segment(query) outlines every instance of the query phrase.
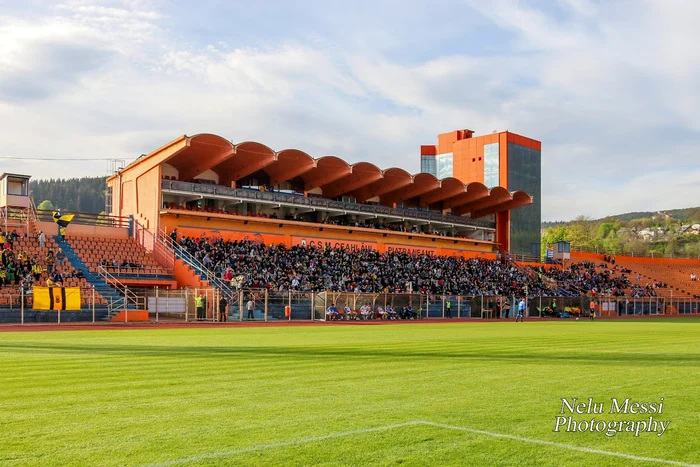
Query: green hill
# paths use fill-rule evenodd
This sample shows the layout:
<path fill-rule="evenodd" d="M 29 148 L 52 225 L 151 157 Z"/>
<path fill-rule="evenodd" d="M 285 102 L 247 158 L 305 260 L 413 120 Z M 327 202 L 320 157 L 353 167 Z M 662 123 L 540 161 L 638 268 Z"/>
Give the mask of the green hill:
<path fill-rule="evenodd" d="M 594 222 L 618 221 L 623 222 L 653 218 L 661 213 L 670 215 L 671 219 L 684 223 L 700 223 L 700 207 L 694 207 L 692 208 L 674 209 L 661 211 L 631 212 L 609 216 L 599 219 L 591 220 Z M 546 229 L 551 227 L 564 226 L 574 223 L 576 220 L 570 221 L 554 221 L 542 223 L 542 228 Z"/>
<path fill-rule="evenodd" d="M 700 224 L 700 207 L 653 212 L 634 212 L 611 216 L 601 219 L 593 219 L 580 216 L 571 221 L 542 223 L 542 250 L 543 256 L 547 246 L 562 240 L 571 242 L 572 250 L 596 251 L 602 253 L 627 254 L 640 256 L 687 257 L 700 258 L 700 228 L 693 229 L 692 225 Z"/>

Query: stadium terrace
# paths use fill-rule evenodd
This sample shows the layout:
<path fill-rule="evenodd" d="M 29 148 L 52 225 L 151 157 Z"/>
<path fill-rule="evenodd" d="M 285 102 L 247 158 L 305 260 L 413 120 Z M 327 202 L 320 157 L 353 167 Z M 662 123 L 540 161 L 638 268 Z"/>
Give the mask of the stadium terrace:
<path fill-rule="evenodd" d="M 37 210 L 29 194 L 30 176 L 17 174 L 0 175 L 0 197 L 2 262 L 0 269 L 0 321 L 158 321 L 160 316 L 177 320 L 294 320 L 324 319 L 327 309 L 336 307 L 345 318 L 356 317 L 358 309 L 367 308 L 375 317 L 390 309 L 400 312 L 395 316 L 429 318 L 508 318 L 524 305 L 527 317 L 566 317 L 697 313 L 689 290 L 657 280 L 636 271 L 654 273 L 656 262 L 643 271 L 641 261 L 568 251 L 568 244 L 556 251 L 568 264 L 540 264 L 540 142 L 508 132 L 476 137 L 467 129 L 439 135 L 437 144 L 420 147 L 421 173 L 412 175 L 400 168 L 381 169 L 369 162 L 348 163 L 335 156 L 313 157 L 298 149 L 275 151 L 258 142 L 232 143 L 217 135 L 182 136 L 120 169 L 107 179 L 106 215 Z"/>

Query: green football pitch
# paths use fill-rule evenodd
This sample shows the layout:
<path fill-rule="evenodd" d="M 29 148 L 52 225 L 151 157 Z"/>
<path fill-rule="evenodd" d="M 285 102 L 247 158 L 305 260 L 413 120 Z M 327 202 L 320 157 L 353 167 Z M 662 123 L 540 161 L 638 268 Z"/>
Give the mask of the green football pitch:
<path fill-rule="evenodd" d="M 347 465 L 505 465 L 522 466 L 691 465 L 700 463 L 700 320 L 586 321 L 370 325 L 325 324 L 320 326 L 292 327 L 150 329 L 0 333 L 0 465 L 78 466 Z M 612 437 L 598 431 L 554 431 L 564 398 L 604 403 L 605 414 L 569 414 L 575 422 L 633 423 L 649 420 L 650 414 L 609 414 L 613 397 L 618 401 L 663 403 L 663 412 L 651 415 L 656 422 L 671 422 L 664 433 L 620 431 Z"/>

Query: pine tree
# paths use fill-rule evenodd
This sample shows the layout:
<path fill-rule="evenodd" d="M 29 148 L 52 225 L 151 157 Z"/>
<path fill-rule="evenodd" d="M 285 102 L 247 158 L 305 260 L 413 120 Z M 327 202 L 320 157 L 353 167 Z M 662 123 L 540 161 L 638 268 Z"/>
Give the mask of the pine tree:
<path fill-rule="evenodd" d="M 84 177 L 82 178 L 38 180 L 32 180 L 30 187 L 31 194 L 35 200 L 46 200 L 52 202 L 52 208 L 59 208 L 66 212 L 83 212 L 97 214 L 105 209 L 105 193 L 106 177 Z"/>

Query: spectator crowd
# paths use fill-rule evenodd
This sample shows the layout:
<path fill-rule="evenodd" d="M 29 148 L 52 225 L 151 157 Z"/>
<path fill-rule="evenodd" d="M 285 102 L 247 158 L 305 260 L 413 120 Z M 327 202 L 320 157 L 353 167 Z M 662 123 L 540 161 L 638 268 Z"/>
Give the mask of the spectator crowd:
<path fill-rule="evenodd" d="M 227 241 L 220 238 L 196 238 L 183 236 L 177 240 L 181 246 L 226 282 L 242 288 L 265 288 L 279 292 L 288 291 L 316 292 L 324 290 L 338 292 L 375 293 L 379 292 L 466 295 L 512 296 L 559 296 L 564 292 L 568 295 L 602 295 L 623 296 L 630 291 L 641 296 L 653 296 L 653 287 L 645 288 L 633 285 L 623 272 L 589 263 L 574 264 L 568 269 L 527 268 L 496 260 L 426 255 L 415 256 L 409 253 L 382 253 L 369 249 L 348 250 L 328 247 L 269 245 L 254 241 Z"/>
<path fill-rule="evenodd" d="M 30 255 L 27 250 L 21 250 L 14 248 L 20 236 L 16 230 L 8 233 L 0 231 L 0 290 L 4 287 L 18 287 L 28 292 L 33 285 L 62 286 L 67 277 L 83 278 L 82 272 L 76 270 L 66 276 L 64 269 L 68 264 L 64 253 L 60 249 L 56 252 L 52 249 L 46 247 L 46 238 L 44 233 L 40 232 L 37 237 L 40 248 L 39 254 Z"/>

